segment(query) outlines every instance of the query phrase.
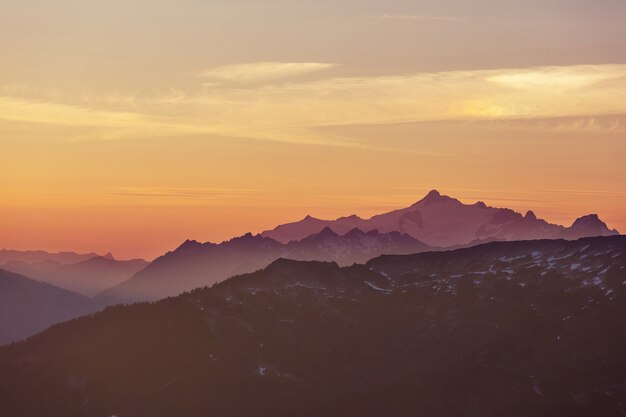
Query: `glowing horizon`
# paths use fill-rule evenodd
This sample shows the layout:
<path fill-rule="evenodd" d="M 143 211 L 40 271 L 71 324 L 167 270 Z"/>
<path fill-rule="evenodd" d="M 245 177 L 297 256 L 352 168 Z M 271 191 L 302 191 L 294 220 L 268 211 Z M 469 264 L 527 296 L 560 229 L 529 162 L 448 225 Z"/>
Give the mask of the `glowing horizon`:
<path fill-rule="evenodd" d="M 549 222 L 567 225 L 584 214 L 595 213 L 611 228 L 626 231 L 626 29 L 623 24 L 626 4 L 615 0 L 603 0 L 599 6 L 583 1 L 547 0 L 533 9 L 507 1 L 482 0 L 473 6 L 427 0 L 418 6 L 398 0 L 383 5 L 369 2 L 316 3 L 250 2 L 240 9 L 220 1 L 209 7 L 197 1 L 73 2 L 62 0 L 52 5 L 40 0 L 8 1 L 1 4 L 0 129 L 0 248 L 110 253 L 120 258 L 154 258 L 188 238 L 215 242 L 248 232 L 258 232 L 306 216 L 333 218 L 354 213 L 364 217 L 412 204 L 432 188 L 468 203 L 478 201 L 523 212 L 531 210 Z"/>

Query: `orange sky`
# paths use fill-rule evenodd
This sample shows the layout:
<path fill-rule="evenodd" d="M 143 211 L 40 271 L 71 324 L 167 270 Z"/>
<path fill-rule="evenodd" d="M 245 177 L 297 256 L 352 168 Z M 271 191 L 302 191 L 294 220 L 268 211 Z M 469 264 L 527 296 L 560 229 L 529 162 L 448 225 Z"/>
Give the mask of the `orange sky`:
<path fill-rule="evenodd" d="M 219 1 L 208 7 L 197 1 L 76 2 L 72 1 L 10 0 L 0 4 L 0 230 L 0 248 L 113 252 L 118 258 L 157 256 L 188 238 L 218 241 L 249 231 L 256 232 L 309 215 L 328 218 L 355 213 L 363 217 L 414 203 L 432 188 L 470 203 L 481 199 L 490 205 L 535 211 L 538 216 L 565 225 L 581 215 L 596 212 L 611 227 L 626 231 L 626 29 L 623 24 L 626 8 L 622 1 L 604 0 L 593 6 L 581 0 L 546 0 L 531 7 L 517 2 L 480 0 L 470 7 L 447 1 L 393 2 L 244 2 L 238 7 Z"/>

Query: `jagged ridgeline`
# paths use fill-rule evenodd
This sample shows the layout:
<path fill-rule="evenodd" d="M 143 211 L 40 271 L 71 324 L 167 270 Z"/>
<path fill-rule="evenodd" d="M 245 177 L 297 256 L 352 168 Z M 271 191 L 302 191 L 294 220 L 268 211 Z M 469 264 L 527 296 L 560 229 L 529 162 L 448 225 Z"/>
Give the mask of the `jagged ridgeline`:
<path fill-rule="evenodd" d="M 616 235 L 617 231 L 611 230 L 595 215 L 582 216 L 570 228 L 549 223 L 529 212 L 524 216 L 512 210 L 490 207 L 481 202 L 466 204 L 433 190 L 420 200 L 411 206 L 363 219 L 354 215 L 332 220 L 321 220 L 309 216 L 298 222 L 285 224 L 257 235 L 248 234 L 220 243 L 204 243 L 188 240 L 173 251 L 163 255 L 128 280 L 100 293 L 97 298 L 107 303 L 155 300 L 221 281 L 237 274 L 246 273 L 261 269 L 280 257 L 301 260 L 334 261 L 343 266 L 365 262 L 369 259 L 385 254 L 405 254 L 470 246 L 490 241 L 503 240 L 554 239 L 558 238 L 577 239 L 583 237 Z"/>
<path fill-rule="evenodd" d="M 615 416 L 624 415 L 626 400 L 626 237 L 616 236 L 566 240 L 494 242 L 465 249 L 376 258 L 363 265 L 340 267 L 335 263 L 277 260 L 263 270 L 234 277 L 222 283 L 154 303 L 111 307 L 103 312 L 58 325 L 24 342 L 0 349 L 0 414 L 10 416 L 290 416 Z"/>

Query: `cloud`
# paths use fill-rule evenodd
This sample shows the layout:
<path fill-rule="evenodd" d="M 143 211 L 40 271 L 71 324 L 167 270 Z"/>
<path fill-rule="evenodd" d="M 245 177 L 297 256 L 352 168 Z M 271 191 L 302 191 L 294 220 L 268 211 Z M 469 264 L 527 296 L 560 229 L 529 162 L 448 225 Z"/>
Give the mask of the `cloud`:
<path fill-rule="evenodd" d="M 26 99 L 0 96 L 0 120 L 25 123 L 54 125 L 64 127 L 81 128 L 81 136 L 75 139 L 119 139 L 127 137 L 144 137 L 149 136 L 156 137 L 173 135 L 202 133 L 204 131 L 198 126 L 172 121 L 161 115 L 153 115 L 124 111 L 99 110 L 89 107 Z M 109 98 L 107 95 L 97 102 L 104 103 L 109 103 Z M 91 97 L 88 101 L 97 101 Z"/>
<path fill-rule="evenodd" d="M 461 17 L 449 16 L 420 15 L 402 14 L 384 14 L 377 16 L 374 16 L 381 19 L 392 20 L 398 20 L 421 21 L 443 21 L 454 22 L 465 21 L 466 19 Z"/>
<path fill-rule="evenodd" d="M 547 89 L 563 91 L 586 87 L 608 80 L 618 80 L 626 76 L 623 66 L 575 66 L 569 67 L 546 67 L 534 69 L 526 69 L 510 71 L 505 73 L 498 74 L 488 78 L 488 80 L 512 88 L 528 90 L 540 90 Z"/>
<path fill-rule="evenodd" d="M 222 81 L 240 83 L 256 83 L 273 81 L 298 76 L 329 69 L 337 65 L 328 63 L 302 62 L 293 63 L 285 62 L 257 62 L 255 63 L 250 63 L 222 66 L 203 71 L 198 74 L 202 77 Z"/>
<path fill-rule="evenodd" d="M 331 126 L 364 125 L 442 121 L 511 121 L 523 127 L 524 123 L 534 127 L 577 131 L 587 129 L 622 130 L 625 126 L 621 118 L 607 118 L 602 116 L 626 114 L 626 64 L 616 65 L 593 65 L 407 74 L 394 76 L 336 77 L 310 81 L 254 85 L 243 88 L 225 85 L 218 88 L 193 90 L 174 90 L 162 96 L 133 98 L 131 112 L 124 101 L 117 104 L 108 97 L 90 97 L 86 102 L 60 103 L 15 97 L 0 97 L 0 118 L 33 123 L 49 123 L 65 126 L 78 126 L 89 130 L 91 137 L 103 137 L 108 139 L 159 136 L 206 135 L 378 150 L 393 150 L 381 143 L 365 143 L 324 128 Z M 255 71 L 256 63 L 246 71 L 223 71 L 233 79 L 249 80 L 303 73 L 303 68 L 288 70 L 280 65 L 272 70 Z"/>
<path fill-rule="evenodd" d="M 205 187 L 201 188 L 193 187 L 171 187 L 167 188 L 151 187 L 115 187 L 108 195 L 131 197 L 146 197 L 161 198 L 184 199 L 220 199 L 246 196 L 263 193 L 268 190 L 256 189 L 252 189 L 228 187 Z"/>

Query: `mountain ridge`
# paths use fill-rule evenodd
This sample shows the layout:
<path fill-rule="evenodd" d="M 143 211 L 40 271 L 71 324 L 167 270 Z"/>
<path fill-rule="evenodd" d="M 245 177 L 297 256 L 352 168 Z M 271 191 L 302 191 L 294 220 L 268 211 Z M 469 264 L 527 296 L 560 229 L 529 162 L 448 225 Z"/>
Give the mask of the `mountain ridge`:
<path fill-rule="evenodd" d="M 0 412 L 17 417 L 37 415 L 63 416 L 128 415 L 162 417 L 174 415 L 197 417 L 213 414 L 228 417 L 301 415 L 306 417 L 407 415 L 493 417 L 621 415 L 626 397 L 623 388 L 626 377 L 626 331 L 624 269 L 626 265 L 626 236 L 569 239 L 495 242 L 463 249 L 406 255 L 383 255 L 364 264 L 341 267 L 335 262 L 276 260 L 263 269 L 154 303 L 110 307 L 101 313 L 64 323 L 17 344 L 0 348 Z M 29 401 L 20 401 L 22 392 L 29 392 Z"/>
<path fill-rule="evenodd" d="M 124 302 L 131 301 L 152 300 L 174 295 L 198 287 L 212 284 L 238 274 L 254 271 L 265 267 L 277 258 L 286 257 L 301 260 L 335 261 L 344 266 L 364 261 L 384 253 L 410 253 L 435 249 L 407 235 L 396 232 L 383 233 L 373 230 L 366 233 L 354 228 L 342 236 L 327 228 L 298 241 L 292 241 L 285 244 L 259 234 L 255 235 L 248 233 L 217 244 L 213 243 L 200 243 L 194 240 L 187 240 L 175 249 L 154 260 L 151 264 L 137 273 L 130 279 L 97 295 L 99 299 Z"/>
<path fill-rule="evenodd" d="M 339 234 L 356 227 L 364 231 L 375 229 L 386 232 L 395 230 L 406 233 L 432 246 L 446 247 L 464 245 L 476 240 L 494 239 L 505 240 L 520 240 L 563 237 L 573 239 L 595 235 L 608 235 L 619 234 L 616 229 L 611 230 L 597 217 L 583 216 L 579 218 L 569 227 L 553 224 L 538 218 L 531 209 L 524 215 L 510 209 L 491 207 L 480 201 L 473 204 L 466 204 L 457 199 L 442 194 L 436 190 L 432 190 L 422 198 L 408 207 L 374 215 L 367 219 L 363 219 L 355 215 L 340 217 L 334 220 L 323 220 L 307 215 L 303 220 L 279 225 L 270 230 L 264 230 L 261 234 L 284 243 L 294 240 L 299 240 L 328 226 Z M 592 221 L 585 227 L 579 227 L 581 220 L 588 218 Z"/>
<path fill-rule="evenodd" d="M 94 312 L 102 306 L 92 299 L 71 291 L 12 272 L 0 268 L 0 345 L 26 338 L 39 332 L 56 323 Z"/>

